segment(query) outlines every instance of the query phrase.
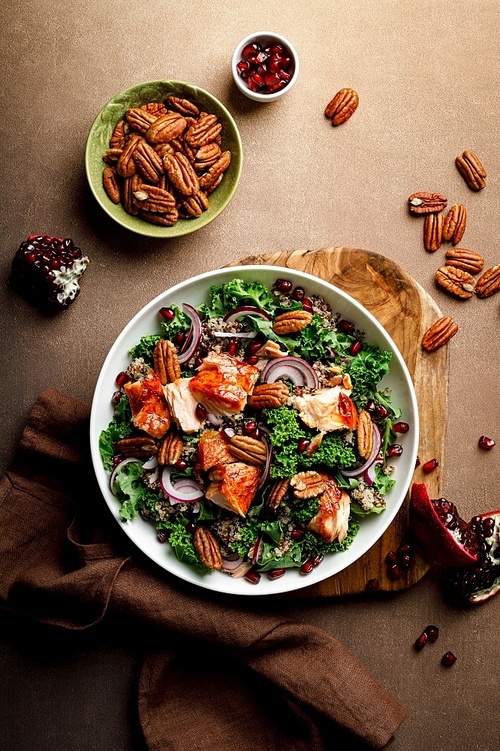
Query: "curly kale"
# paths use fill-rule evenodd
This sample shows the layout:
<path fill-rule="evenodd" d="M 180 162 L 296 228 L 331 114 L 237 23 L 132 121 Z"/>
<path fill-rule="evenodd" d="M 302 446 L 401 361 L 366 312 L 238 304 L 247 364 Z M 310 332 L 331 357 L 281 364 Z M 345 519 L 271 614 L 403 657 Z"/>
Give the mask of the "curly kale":
<path fill-rule="evenodd" d="M 115 448 L 117 441 L 130 437 L 133 433 L 133 426 L 131 422 L 131 411 L 128 398 L 123 394 L 115 408 L 113 417 L 106 429 L 101 431 L 99 439 L 99 449 L 104 468 L 108 471 L 112 471 L 113 467 L 113 457 L 116 452 Z"/>
<path fill-rule="evenodd" d="M 237 278 L 220 286 L 214 285 L 210 286 L 209 302 L 201 305 L 198 310 L 203 317 L 211 318 L 223 316 L 235 308 L 245 305 L 253 305 L 272 313 L 276 306 L 271 293 L 264 285 L 257 281 L 251 282 Z"/>

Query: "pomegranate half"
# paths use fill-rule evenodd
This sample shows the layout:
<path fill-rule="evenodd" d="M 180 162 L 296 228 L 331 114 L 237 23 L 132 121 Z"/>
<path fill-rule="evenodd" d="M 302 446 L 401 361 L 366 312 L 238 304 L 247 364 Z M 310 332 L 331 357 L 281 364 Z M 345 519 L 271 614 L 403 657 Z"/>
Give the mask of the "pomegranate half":
<path fill-rule="evenodd" d="M 475 531 L 470 524 L 461 518 L 455 505 L 443 498 L 431 499 L 426 483 L 414 483 L 411 490 L 410 503 L 410 522 L 413 533 L 424 549 L 429 559 L 451 567 L 466 567 L 475 564 L 479 558 L 479 544 Z"/>
<path fill-rule="evenodd" d="M 473 565 L 468 567 L 452 568 L 447 572 L 447 583 L 452 594 L 460 600 L 464 600 L 471 604 L 478 604 L 490 599 L 500 591 L 500 510 L 479 515 L 471 519 L 471 525 L 474 529 L 478 539 L 479 551 L 479 560 Z"/>

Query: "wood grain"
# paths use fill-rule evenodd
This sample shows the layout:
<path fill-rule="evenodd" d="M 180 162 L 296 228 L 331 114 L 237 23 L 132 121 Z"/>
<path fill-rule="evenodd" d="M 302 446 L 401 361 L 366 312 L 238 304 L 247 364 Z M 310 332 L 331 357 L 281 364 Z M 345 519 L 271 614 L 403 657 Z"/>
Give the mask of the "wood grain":
<path fill-rule="evenodd" d="M 413 481 L 427 483 L 433 497 L 442 496 L 442 475 L 447 412 L 448 348 L 444 347 L 433 353 L 426 353 L 421 346 L 422 334 L 442 314 L 437 305 L 419 284 L 394 262 L 378 253 L 356 248 L 337 247 L 314 250 L 297 250 L 250 256 L 230 265 L 271 265 L 303 271 L 316 276 L 342 289 L 364 305 L 381 323 L 396 343 L 406 363 L 413 380 L 417 396 L 420 424 L 419 457 L 422 463 L 435 456 L 440 466 L 431 474 L 425 476 L 419 466 L 415 471 Z M 394 591 L 406 588 L 419 581 L 428 570 L 428 563 L 415 551 L 411 567 L 402 578 L 394 581 L 387 574 L 386 554 L 403 543 L 411 542 L 408 514 L 408 496 L 395 520 L 376 544 L 363 556 L 346 570 L 316 585 L 300 590 L 299 597 L 336 596 L 363 592 L 369 579 L 378 577 L 381 591 Z"/>

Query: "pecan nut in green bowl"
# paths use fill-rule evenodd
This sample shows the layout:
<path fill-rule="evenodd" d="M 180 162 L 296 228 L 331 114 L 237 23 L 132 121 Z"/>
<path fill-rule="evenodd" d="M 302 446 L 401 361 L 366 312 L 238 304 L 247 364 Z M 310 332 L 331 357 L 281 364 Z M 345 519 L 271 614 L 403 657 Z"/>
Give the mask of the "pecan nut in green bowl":
<path fill-rule="evenodd" d="M 211 94 L 196 86 L 178 81 L 152 81 L 136 85 L 114 96 L 102 109 L 92 125 L 87 141 L 85 159 L 87 176 L 92 193 L 105 212 L 120 225 L 138 234 L 162 239 L 179 237 L 193 232 L 207 225 L 221 213 L 231 200 L 240 179 L 243 157 L 241 140 L 235 121 L 225 106 Z"/>

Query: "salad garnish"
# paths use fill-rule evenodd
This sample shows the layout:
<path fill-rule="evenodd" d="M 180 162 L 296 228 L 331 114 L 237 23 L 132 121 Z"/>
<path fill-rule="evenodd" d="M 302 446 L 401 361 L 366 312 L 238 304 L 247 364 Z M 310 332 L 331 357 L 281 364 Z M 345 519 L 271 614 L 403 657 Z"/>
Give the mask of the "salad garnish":
<path fill-rule="evenodd" d="M 401 421 L 401 410 L 392 403 L 391 392 L 380 383 L 390 369 L 391 353 L 368 341 L 355 323 L 339 316 L 321 296 L 310 294 L 286 279 L 277 279 L 270 289 L 260 282 L 237 279 L 210 287 L 206 301 L 196 308 L 186 303 L 159 309 L 157 331 L 142 337 L 130 351 L 128 369 L 117 375 L 113 418 L 100 435 L 99 449 L 122 520 L 127 523 L 139 516 L 155 526 L 159 542 L 168 542 L 178 559 L 206 575 L 216 570 L 257 584 L 263 573 L 275 580 L 292 568 L 308 574 L 328 555 L 348 549 L 366 516 L 385 512 L 387 494 L 395 484 L 391 460 L 401 455 L 408 424 Z"/>

